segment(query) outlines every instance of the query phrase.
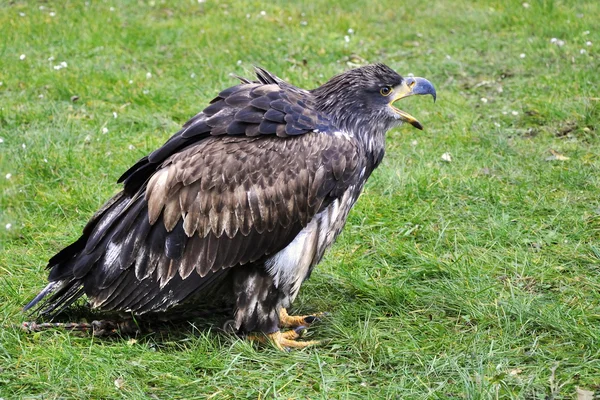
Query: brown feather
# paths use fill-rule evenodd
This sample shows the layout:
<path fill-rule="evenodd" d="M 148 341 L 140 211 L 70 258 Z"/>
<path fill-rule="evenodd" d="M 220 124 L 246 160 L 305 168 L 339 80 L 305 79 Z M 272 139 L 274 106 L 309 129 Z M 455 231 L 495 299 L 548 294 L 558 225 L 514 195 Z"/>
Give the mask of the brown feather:
<path fill-rule="evenodd" d="M 163 214 L 163 221 L 167 232 L 171 232 L 177 223 L 182 217 L 182 211 L 179 200 L 179 196 L 171 196 L 165 204 Z"/>
<path fill-rule="evenodd" d="M 154 175 L 151 179 L 146 190 L 146 199 L 148 203 L 148 211 L 150 223 L 153 225 L 158 219 L 164 205 L 164 201 L 167 196 L 166 190 L 168 178 L 168 169 L 162 170 Z"/>

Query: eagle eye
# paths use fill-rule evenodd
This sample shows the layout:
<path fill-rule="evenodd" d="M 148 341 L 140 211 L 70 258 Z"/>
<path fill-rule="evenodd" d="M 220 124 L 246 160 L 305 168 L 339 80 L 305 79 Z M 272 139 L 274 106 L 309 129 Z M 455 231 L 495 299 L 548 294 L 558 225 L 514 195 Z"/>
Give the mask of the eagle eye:
<path fill-rule="evenodd" d="M 389 96 L 391 94 L 392 90 L 393 89 L 389 86 L 385 86 L 380 89 L 380 91 L 381 95 L 385 96 Z"/>

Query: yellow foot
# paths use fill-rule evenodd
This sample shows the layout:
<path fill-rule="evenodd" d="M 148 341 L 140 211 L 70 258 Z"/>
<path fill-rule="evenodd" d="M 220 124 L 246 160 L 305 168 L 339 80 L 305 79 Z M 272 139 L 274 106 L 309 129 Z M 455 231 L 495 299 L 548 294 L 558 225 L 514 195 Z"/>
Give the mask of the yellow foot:
<path fill-rule="evenodd" d="M 279 326 L 283 328 L 284 327 L 296 328 L 299 327 L 307 327 L 316 322 L 318 322 L 321 317 L 325 316 L 325 313 L 322 312 L 311 315 L 295 316 L 290 316 L 285 308 L 281 308 L 279 315 L 279 319 L 280 321 Z"/>
<path fill-rule="evenodd" d="M 256 341 L 260 343 L 265 343 L 267 340 L 280 350 L 283 351 L 294 348 L 299 349 L 314 345 L 320 344 L 320 341 L 297 341 L 296 339 L 300 338 L 305 328 L 301 327 L 296 329 L 283 332 L 279 331 L 269 334 L 264 335 L 262 334 L 253 334 L 248 336 L 248 339 L 252 341 Z"/>

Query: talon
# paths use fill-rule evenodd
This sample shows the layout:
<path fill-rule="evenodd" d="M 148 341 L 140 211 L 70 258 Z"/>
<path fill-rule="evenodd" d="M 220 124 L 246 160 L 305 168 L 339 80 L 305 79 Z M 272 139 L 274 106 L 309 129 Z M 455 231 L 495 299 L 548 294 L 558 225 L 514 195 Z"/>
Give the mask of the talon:
<path fill-rule="evenodd" d="M 287 331 L 281 333 L 281 337 L 285 339 L 292 340 L 294 340 L 300 338 L 305 328 L 303 329 L 295 328 L 297 329 Z"/>
<path fill-rule="evenodd" d="M 293 332 L 297 333 L 298 335 L 302 335 L 302 333 L 308 328 L 305 326 L 300 326 L 293 329 Z"/>
<path fill-rule="evenodd" d="M 295 348 L 300 349 L 310 346 L 319 344 L 319 341 L 298 341 L 287 337 L 292 336 L 290 332 L 294 334 L 296 338 L 300 335 L 294 330 L 292 331 L 288 331 L 283 333 L 279 331 L 267 335 L 271 342 L 280 350 L 284 351 L 287 349 L 291 349 Z"/>
<path fill-rule="evenodd" d="M 288 351 L 291 349 L 301 349 L 306 347 L 320 344 L 320 341 L 297 341 L 301 334 L 307 327 L 298 327 L 298 328 L 284 332 L 279 331 L 269 334 L 252 334 L 247 336 L 248 340 L 265 344 L 267 340 L 277 348 L 282 351 Z"/>
<path fill-rule="evenodd" d="M 320 318 L 328 314 L 322 312 L 311 315 L 297 316 L 290 316 L 285 308 L 281 308 L 279 315 L 280 323 L 280 327 L 288 327 L 293 328 L 301 326 L 309 326 L 312 324 L 320 321 Z"/>

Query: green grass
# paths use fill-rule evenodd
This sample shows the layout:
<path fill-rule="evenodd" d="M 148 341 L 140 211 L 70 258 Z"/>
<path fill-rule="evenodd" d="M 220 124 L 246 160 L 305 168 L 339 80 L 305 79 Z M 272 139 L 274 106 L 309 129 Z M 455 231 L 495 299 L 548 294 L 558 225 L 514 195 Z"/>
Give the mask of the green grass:
<path fill-rule="evenodd" d="M 106 398 L 256 398 L 575 399 L 576 387 L 600 393 L 600 74 L 599 1 L 562 0 L 497 1 L 414 1 L 326 0 L 313 2 L 197 1 L 28 1 L 0 1 L 0 243 L 0 398 Z M 78 237 L 87 219 L 118 187 L 114 182 L 128 166 L 166 140 L 221 89 L 236 82 L 228 74 L 250 75 L 253 62 L 302 87 L 316 87 L 329 77 L 364 61 L 386 63 L 401 73 L 427 77 L 437 86 L 438 102 L 412 97 L 402 105 L 425 125 L 423 133 L 407 126 L 389 133 L 386 159 L 370 180 L 341 237 L 301 291 L 295 311 L 329 311 L 332 315 L 309 331 L 314 339 L 331 339 L 328 345 L 284 354 L 200 328 L 177 334 L 106 340 L 57 331 L 30 334 L 20 331 L 21 308 L 45 283 L 47 258 Z M 551 149 L 570 159 L 551 161 Z M 448 151 L 453 162 L 440 159 Z"/>

